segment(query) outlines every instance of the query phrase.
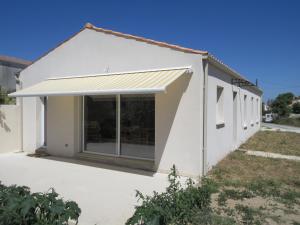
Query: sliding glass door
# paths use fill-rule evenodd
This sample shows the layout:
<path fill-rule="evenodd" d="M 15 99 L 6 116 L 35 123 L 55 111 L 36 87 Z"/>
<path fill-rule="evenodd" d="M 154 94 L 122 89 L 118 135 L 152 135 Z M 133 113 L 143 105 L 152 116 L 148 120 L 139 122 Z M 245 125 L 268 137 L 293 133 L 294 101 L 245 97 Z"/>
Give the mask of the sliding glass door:
<path fill-rule="evenodd" d="M 83 144 L 84 151 L 102 154 L 106 154 L 123 157 L 146 159 L 154 160 L 155 138 L 155 95 L 119 95 L 117 96 L 85 96 L 84 99 L 83 109 L 84 121 L 84 136 Z"/>
<path fill-rule="evenodd" d="M 84 150 L 90 152 L 106 154 L 116 154 L 117 140 L 116 128 L 117 120 L 117 105 L 116 96 L 85 96 L 84 99 L 84 146 Z"/>
<path fill-rule="evenodd" d="M 121 140 L 121 155 L 136 157 L 141 158 L 148 158 L 152 159 L 154 158 L 155 122 L 155 103 L 154 96 L 148 95 L 121 95 L 121 124 L 120 128 Z"/>

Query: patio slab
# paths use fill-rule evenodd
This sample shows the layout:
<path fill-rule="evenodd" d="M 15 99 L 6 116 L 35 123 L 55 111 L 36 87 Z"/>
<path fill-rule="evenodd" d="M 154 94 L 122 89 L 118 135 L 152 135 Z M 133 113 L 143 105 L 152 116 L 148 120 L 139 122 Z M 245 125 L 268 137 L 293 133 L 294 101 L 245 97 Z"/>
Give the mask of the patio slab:
<path fill-rule="evenodd" d="M 144 172 L 142 171 L 104 165 L 97 163 L 91 163 L 70 159 L 64 159 L 51 157 L 41 158 L 30 157 L 23 153 L 6 153 L 0 155 L 0 181 L 6 185 L 16 184 L 29 186 L 33 192 L 46 192 L 51 186 L 66 200 L 73 200 L 77 202 L 82 211 L 79 221 L 79 225 L 123 225 L 134 211 L 134 207 L 137 203 L 135 196 L 135 190 L 139 190 L 146 194 L 150 194 L 155 190 L 159 192 L 164 190 L 167 184 L 167 174 Z"/>

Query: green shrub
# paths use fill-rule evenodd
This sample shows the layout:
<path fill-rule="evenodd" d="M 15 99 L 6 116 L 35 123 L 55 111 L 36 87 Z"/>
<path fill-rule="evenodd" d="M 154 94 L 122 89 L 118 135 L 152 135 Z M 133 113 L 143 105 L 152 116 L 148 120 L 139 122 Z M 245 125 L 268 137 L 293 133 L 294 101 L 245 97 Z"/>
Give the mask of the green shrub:
<path fill-rule="evenodd" d="M 71 201 L 63 201 L 54 190 L 55 189 L 51 189 L 46 193 L 30 193 L 30 188 L 23 186 L 17 186 L 15 185 L 7 187 L 0 183 L 0 225 L 25 225 L 29 224 L 38 225 L 67 225 L 69 220 L 73 220 L 77 223 L 81 210 L 75 202 Z"/>
<path fill-rule="evenodd" d="M 16 104 L 16 99 L 11 97 L 8 97 L 8 92 L 0 86 L 0 105 L 11 105 Z"/>
<path fill-rule="evenodd" d="M 161 193 L 154 192 L 152 196 L 145 196 L 140 192 L 138 190 L 136 196 L 142 201 L 141 205 L 136 207 L 134 215 L 127 221 L 126 225 L 133 225 L 137 224 L 150 225 L 165 225 L 169 224 L 176 225 L 199 224 L 211 224 L 212 217 L 208 216 L 213 214 L 210 207 L 211 201 L 211 194 L 216 191 L 216 185 L 207 179 L 202 181 L 202 186 L 195 186 L 191 179 L 188 180 L 185 188 L 180 184 L 175 166 L 172 166 L 171 172 L 168 176 L 169 184 L 165 192 Z M 202 212 L 210 218 L 205 217 L 200 221 L 197 219 Z"/>

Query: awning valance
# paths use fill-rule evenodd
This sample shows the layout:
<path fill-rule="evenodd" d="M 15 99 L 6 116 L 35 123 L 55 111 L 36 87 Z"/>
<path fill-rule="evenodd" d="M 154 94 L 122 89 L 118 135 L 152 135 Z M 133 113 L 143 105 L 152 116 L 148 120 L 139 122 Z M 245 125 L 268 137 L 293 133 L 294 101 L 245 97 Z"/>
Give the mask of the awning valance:
<path fill-rule="evenodd" d="M 48 96 L 63 96 L 67 95 L 71 96 L 90 95 L 124 94 L 128 94 L 157 93 L 166 91 L 166 87 L 182 75 L 191 73 L 190 68 L 179 68 L 175 69 L 169 69 L 150 71 L 134 72 L 114 73 L 98 75 L 94 75 L 70 77 L 52 78 L 41 82 L 13 93 L 9 96 L 16 97 Z"/>

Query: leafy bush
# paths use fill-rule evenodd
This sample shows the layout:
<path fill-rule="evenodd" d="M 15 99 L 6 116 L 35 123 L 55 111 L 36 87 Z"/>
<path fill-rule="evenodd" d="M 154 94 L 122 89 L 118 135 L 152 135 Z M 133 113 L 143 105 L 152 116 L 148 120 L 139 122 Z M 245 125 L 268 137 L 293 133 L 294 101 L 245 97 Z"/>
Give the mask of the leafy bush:
<path fill-rule="evenodd" d="M 289 105 L 291 104 L 294 97 L 294 94 L 289 92 L 287 93 L 283 93 L 278 95 L 274 101 L 273 100 L 271 107 L 272 105 L 272 111 L 277 114 L 280 116 L 278 117 L 288 117 L 290 114 L 292 110 L 290 106 Z"/>
<path fill-rule="evenodd" d="M 16 99 L 14 98 L 8 97 L 8 92 L 0 86 L 0 106 L 1 104 L 8 105 L 16 104 Z"/>
<path fill-rule="evenodd" d="M 138 190 L 136 196 L 142 201 L 141 205 L 136 207 L 134 215 L 127 221 L 126 225 L 133 225 L 137 224 L 148 225 L 165 225 L 169 224 L 176 225 L 199 224 L 213 224 L 212 221 L 219 221 L 220 219 L 213 216 L 210 206 L 211 202 L 211 194 L 216 190 L 216 186 L 209 180 L 202 180 L 202 186 L 195 186 L 191 179 L 187 180 L 185 189 L 178 180 L 179 177 L 176 170 L 175 166 L 172 166 L 171 172 L 168 176 L 169 184 L 165 192 L 161 193 L 154 192 L 152 196 L 145 196 L 140 192 Z M 207 215 L 204 217 L 198 215 L 200 215 Z"/>
<path fill-rule="evenodd" d="M 55 189 L 51 189 L 46 193 L 31 193 L 29 188 L 25 186 L 17 186 L 15 185 L 7 187 L 0 183 L 0 225 L 28 225 L 26 224 L 35 225 L 67 225 L 69 220 L 75 220 L 77 223 L 81 210 L 75 202 L 71 201 L 63 201 L 54 190 Z"/>

